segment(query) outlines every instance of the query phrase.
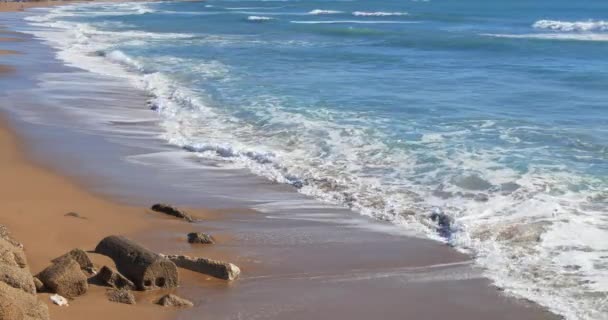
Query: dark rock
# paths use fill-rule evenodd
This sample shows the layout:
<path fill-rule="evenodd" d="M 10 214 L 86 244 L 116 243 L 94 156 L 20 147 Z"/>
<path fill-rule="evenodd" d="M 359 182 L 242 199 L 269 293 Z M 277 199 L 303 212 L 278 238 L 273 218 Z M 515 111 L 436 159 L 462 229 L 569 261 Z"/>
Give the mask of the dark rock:
<path fill-rule="evenodd" d="M 138 289 L 143 290 L 149 290 L 159 288 L 169 288 L 178 286 L 178 275 L 176 266 L 173 262 L 126 238 L 121 236 L 110 236 L 103 239 L 96 247 L 95 252 L 105 255 L 113 259 L 119 272 L 133 282 Z"/>
<path fill-rule="evenodd" d="M 213 244 L 215 243 L 214 239 L 211 235 L 203 233 L 197 232 L 192 232 L 187 235 L 188 239 L 188 242 L 192 244 Z"/>
<path fill-rule="evenodd" d="M 74 212 L 69 212 L 64 215 L 64 216 L 78 218 L 83 219 L 87 219 L 86 217 L 82 216 L 78 213 Z"/>
<path fill-rule="evenodd" d="M 77 262 L 82 270 L 90 274 L 95 274 L 94 266 L 87 254 L 84 250 L 76 248 L 65 254 L 51 261 L 55 263 L 65 259 L 71 259 Z"/>
<path fill-rule="evenodd" d="M 446 238 L 450 237 L 451 233 L 452 218 L 444 213 L 440 210 L 434 210 L 430 217 L 432 221 L 434 221 L 437 225 L 437 231 L 441 236 Z"/>
<path fill-rule="evenodd" d="M 82 271 L 79 264 L 75 260 L 69 259 L 62 259 L 48 267 L 37 276 L 49 291 L 69 298 L 73 298 L 85 294 L 88 288 L 87 277 Z"/>
<path fill-rule="evenodd" d="M 126 304 L 135 304 L 136 302 L 135 298 L 131 291 L 120 289 L 121 290 L 111 289 L 113 290 L 108 290 L 106 294 L 108 298 L 109 301 Z"/>
<path fill-rule="evenodd" d="M 183 219 L 189 222 L 193 222 L 194 220 L 189 214 L 174 207 L 170 205 L 164 204 L 156 204 L 151 207 L 151 210 L 169 215 Z"/>
<path fill-rule="evenodd" d="M 26 292 L 31 294 L 35 294 L 36 290 L 33 278 L 29 271 L 29 270 L 13 266 L 6 265 L 4 264 L 0 264 L 0 281 L 5 283 L 14 288 L 20 289 Z"/>
<path fill-rule="evenodd" d="M 33 319 L 40 320 L 46 320 L 50 319 L 48 308 L 46 304 L 38 300 L 36 295 L 27 293 L 22 290 L 14 288 L 0 281 L 0 319 L 14 320 L 18 320 L 22 319 L 27 320 Z"/>
<path fill-rule="evenodd" d="M 233 280 L 237 279 L 240 273 L 240 269 L 235 265 L 230 263 L 203 258 L 192 257 L 181 255 L 168 255 L 166 257 L 177 265 L 178 267 L 205 274 L 218 278 L 226 280 Z"/>
<path fill-rule="evenodd" d="M 97 275 L 98 280 L 105 285 L 118 289 L 122 289 L 135 290 L 136 288 L 133 282 L 121 274 L 117 271 L 107 266 L 103 266 L 100 270 Z"/>
<path fill-rule="evenodd" d="M 161 297 L 157 303 L 158 304 L 165 307 L 192 307 L 193 303 L 190 301 L 172 294 L 169 294 L 162 297 Z"/>

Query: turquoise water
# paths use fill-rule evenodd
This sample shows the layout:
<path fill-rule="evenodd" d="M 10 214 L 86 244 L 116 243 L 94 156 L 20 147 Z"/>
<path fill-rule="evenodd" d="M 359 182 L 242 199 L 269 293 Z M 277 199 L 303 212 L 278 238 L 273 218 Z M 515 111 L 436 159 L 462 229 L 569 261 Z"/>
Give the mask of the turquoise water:
<path fill-rule="evenodd" d="M 95 72 L 130 79 L 133 85 L 150 92 L 152 109 L 163 117 L 163 137 L 171 143 L 226 168 L 244 168 L 278 183 L 290 184 L 300 192 L 325 201 L 350 207 L 356 212 L 392 222 L 473 254 L 488 276 L 509 294 L 532 299 L 569 319 L 608 319 L 608 142 L 608 2 L 602 1 L 388 1 L 227 1 L 214 0 L 203 2 L 165 2 L 75 5 L 34 11 L 27 19 L 33 28 L 28 31 L 54 46 L 64 63 Z"/>

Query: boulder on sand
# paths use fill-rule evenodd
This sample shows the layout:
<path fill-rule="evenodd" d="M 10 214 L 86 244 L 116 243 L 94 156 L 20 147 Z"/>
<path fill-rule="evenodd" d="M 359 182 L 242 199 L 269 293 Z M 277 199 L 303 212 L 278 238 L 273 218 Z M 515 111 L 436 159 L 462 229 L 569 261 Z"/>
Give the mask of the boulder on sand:
<path fill-rule="evenodd" d="M 167 294 L 159 299 L 157 303 L 158 304 L 165 307 L 192 307 L 193 303 L 190 301 L 172 294 Z"/>
<path fill-rule="evenodd" d="M 107 296 L 109 301 L 114 302 L 126 304 L 135 304 L 136 302 L 135 298 L 131 291 L 126 290 L 122 289 L 116 290 L 118 289 L 113 289 L 106 292 L 106 296 Z"/>
<path fill-rule="evenodd" d="M 192 244 L 213 244 L 215 243 L 214 239 L 211 235 L 199 232 L 192 232 L 187 235 L 188 239 L 188 242 Z"/>
<path fill-rule="evenodd" d="M 202 258 L 191 257 L 182 255 L 168 255 L 167 258 L 173 262 L 179 267 L 193 271 L 209 275 L 218 278 L 226 280 L 233 280 L 237 279 L 240 273 L 240 268 L 231 263 Z"/>
<path fill-rule="evenodd" d="M 135 290 L 136 288 L 133 282 L 121 274 L 117 271 L 107 266 L 103 266 L 100 270 L 97 275 L 98 280 L 105 285 L 118 289 L 122 289 Z"/>
<path fill-rule="evenodd" d="M 169 288 L 178 286 L 178 277 L 177 268 L 175 264 L 167 259 L 132 241 L 122 236 L 108 236 L 101 241 L 96 247 L 95 252 L 105 255 L 113 259 L 119 272 L 132 281 L 139 290 L 148 290 L 160 288 Z"/>
<path fill-rule="evenodd" d="M 183 219 L 189 222 L 194 222 L 194 219 L 189 214 L 170 205 L 166 204 L 154 204 L 151 208 L 151 210 L 173 216 L 179 218 Z"/>
<path fill-rule="evenodd" d="M 55 263 L 65 259 L 71 259 L 77 262 L 82 270 L 87 272 L 90 274 L 95 274 L 94 266 L 87 254 L 84 250 L 76 248 L 65 254 L 51 261 Z"/>
<path fill-rule="evenodd" d="M 22 290 L 14 288 L 0 281 L 0 319 L 15 320 L 46 320 L 50 319 L 47 305 L 39 301 L 36 295 L 27 293 Z"/>
<path fill-rule="evenodd" d="M 88 288 L 87 277 L 82 271 L 79 264 L 74 259 L 62 259 L 53 264 L 45 269 L 37 276 L 49 291 L 69 298 L 73 298 L 85 294 Z"/>

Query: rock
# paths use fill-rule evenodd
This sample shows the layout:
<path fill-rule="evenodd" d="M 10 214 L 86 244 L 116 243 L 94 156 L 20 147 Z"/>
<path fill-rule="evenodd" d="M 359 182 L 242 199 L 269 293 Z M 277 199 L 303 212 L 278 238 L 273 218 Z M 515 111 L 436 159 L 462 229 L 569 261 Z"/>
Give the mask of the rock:
<path fill-rule="evenodd" d="M 103 254 L 113 259 L 119 272 L 133 282 L 138 289 L 143 290 L 149 290 L 159 288 L 169 288 L 178 286 L 178 278 L 177 267 L 173 262 L 122 236 L 110 236 L 103 239 L 97 246 L 95 250 L 98 253 Z"/>
<path fill-rule="evenodd" d="M 12 237 L 10 232 L 6 226 L 2 225 L 0 225 L 0 237 L 14 246 L 19 248 L 23 248 L 23 246 L 20 242 L 16 240 Z"/>
<path fill-rule="evenodd" d="M 85 294 L 88 288 L 87 277 L 82 271 L 79 264 L 75 260 L 66 258 L 56 262 L 42 271 L 38 276 L 46 288 L 51 292 L 59 294 L 68 298 L 73 298 Z"/>
<path fill-rule="evenodd" d="M 117 271 L 107 266 L 103 266 L 97 275 L 97 279 L 102 283 L 111 287 L 118 289 L 122 289 L 135 290 L 136 288 L 133 282 L 121 274 Z"/>
<path fill-rule="evenodd" d="M 170 205 L 164 204 L 156 204 L 151 207 L 151 210 L 158 212 L 164 213 L 168 215 L 174 216 L 185 220 L 189 222 L 194 222 L 194 220 L 189 214 L 174 207 Z"/>
<path fill-rule="evenodd" d="M 437 232 L 443 237 L 448 238 L 451 234 L 451 232 L 452 218 L 444 213 L 439 209 L 435 208 L 432 213 L 430 217 L 432 221 L 434 221 L 437 225 Z"/>
<path fill-rule="evenodd" d="M 3 238 L 0 238 L 0 264 L 4 264 L 21 268 L 27 268 L 27 262 L 24 251 L 23 251 L 22 247 L 17 246 Z"/>
<path fill-rule="evenodd" d="M 136 302 L 135 298 L 131 291 L 126 290 L 122 289 L 117 290 L 115 289 L 111 289 L 113 290 L 109 290 L 106 294 L 108 298 L 109 301 L 126 304 L 135 304 Z"/>
<path fill-rule="evenodd" d="M 82 219 L 87 219 L 86 217 L 82 216 L 78 213 L 74 212 L 69 212 L 64 215 L 64 216 L 68 217 L 72 217 Z"/>
<path fill-rule="evenodd" d="M 61 296 L 57 294 L 53 294 L 55 295 L 50 296 L 50 300 L 55 304 L 59 306 L 69 306 L 68 300 L 64 297 Z"/>
<path fill-rule="evenodd" d="M 214 277 L 226 280 L 233 280 L 237 279 L 240 273 L 240 269 L 234 264 L 225 262 L 202 258 L 191 257 L 182 255 L 168 255 L 167 258 L 173 262 L 179 267 L 193 271 L 213 276 Z"/>
<path fill-rule="evenodd" d="M 168 294 L 160 298 L 158 302 L 156 303 L 158 304 L 165 307 L 192 307 L 194 304 L 190 301 L 172 294 Z"/>
<path fill-rule="evenodd" d="M 87 254 L 84 250 L 76 248 L 65 254 L 51 261 L 55 263 L 65 259 L 71 259 L 77 262 L 82 270 L 90 274 L 95 274 L 94 266 Z"/>
<path fill-rule="evenodd" d="M 0 264 L 0 281 L 5 283 L 14 288 L 20 289 L 26 292 L 31 294 L 35 294 L 36 290 L 33 278 L 29 271 L 29 270 L 17 267 L 4 264 Z"/>
<path fill-rule="evenodd" d="M 14 288 L 0 281 L 0 319 L 4 319 L 11 320 L 15 319 L 34 320 L 46 320 L 50 319 L 47 305 L 39 301 L 35 295 L 27 293 L 22 290 Z"/>
<path fill-rule="evenodd" d="M 188 242 L 192 244 L 213 244 L 215 243 L 214 239 L 211 235 L 199 232 L 192 232 L 187 235 L 188 239 Z"/>
<path fill-rule="evenodd" d="M 44 292 L 46 288 L 45 289 L 44 285 L 40 279 L 36 277 L 33 277 L 33 280 L 36 290 L 37 293 Z"/>

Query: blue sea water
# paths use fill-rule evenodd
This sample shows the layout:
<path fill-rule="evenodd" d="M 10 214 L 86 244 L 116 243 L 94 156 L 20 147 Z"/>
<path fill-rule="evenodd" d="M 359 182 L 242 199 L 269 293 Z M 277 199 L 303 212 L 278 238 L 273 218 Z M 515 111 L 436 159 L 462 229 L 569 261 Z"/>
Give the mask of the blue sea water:
<path fill-rule="evenodd" d="M 94 72 L 129 79 L 134 86 L 150 92 L 152 109 L 163 117 L 163 137 L 171 143 L 224 167 L 245 168 L 272 181 L 293 185 L 300 193 L 351 208 L 356 212 L 392 222 L 471 253 L 489 277 L 507 293 L 533 300 L 568 319 L 608 319 L 608 58 L 608 1 L 587 1 L 363 0 L 341 1 L 255 0 L 211 0 L 203 2 L 91 3 L 36 10 L 26 19 L 32 28 L 27 30 L 59 50 L 58 55 L 65 63 Z"/>

